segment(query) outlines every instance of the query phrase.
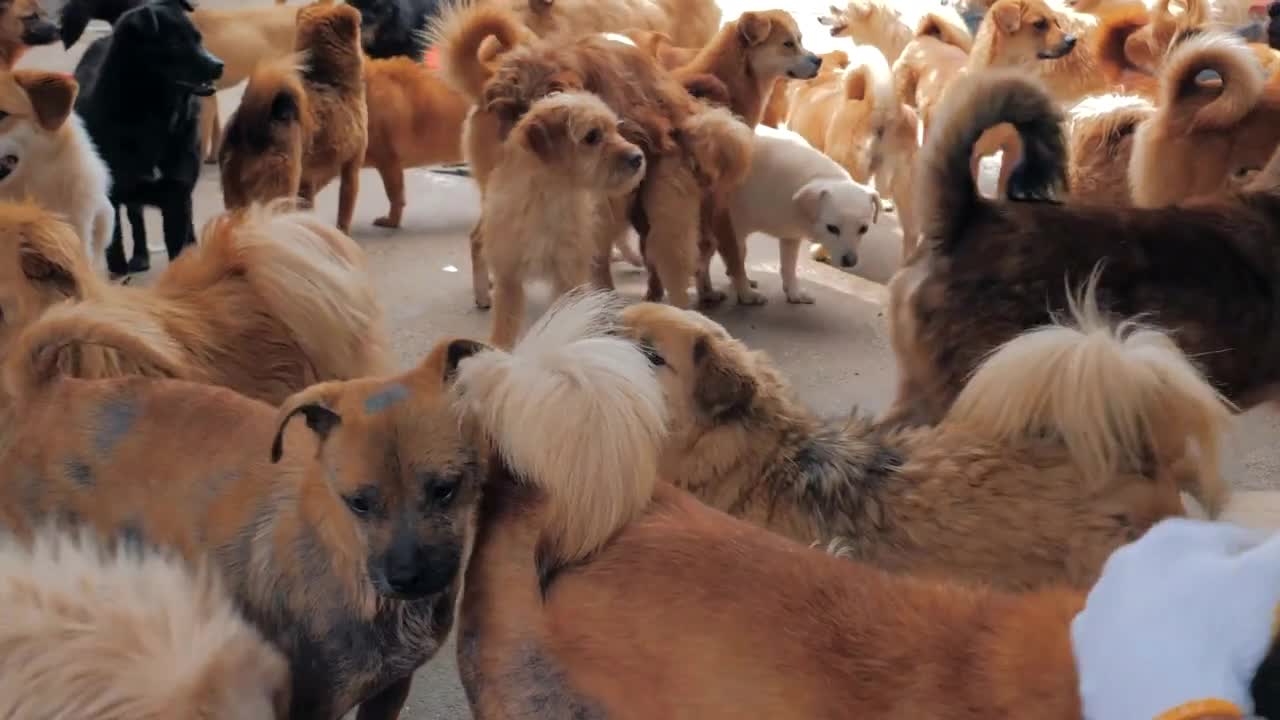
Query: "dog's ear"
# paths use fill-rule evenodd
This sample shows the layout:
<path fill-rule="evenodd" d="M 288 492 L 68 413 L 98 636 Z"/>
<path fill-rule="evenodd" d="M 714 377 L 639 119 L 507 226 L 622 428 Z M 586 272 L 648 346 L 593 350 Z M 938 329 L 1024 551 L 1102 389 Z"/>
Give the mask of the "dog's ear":
<path fill-rule="evenodd" d="M 445 384 L 451 383 L 456 376 L 459 364 L 464 360 L 480 353 L 494 349 L 483 342 L 460 338 L 439 342 L 432 350 L 415 371 L 415 375 L 438 378 Z"/>
<path fill-rule="evenodd" d="M 763 43 L 768 37 L 772 28 L 772 22 L 767 16 L 753 12 L 745 12 L 739 17 L 738 26 L 740 37 L 747 46 L 753 46 Z"/>
<path fill-rule="evenodd" d="M 87 26 L 92 19 L 92 9 L 90 0 L 68 0 L 61 10 L 59 20 L 59 32 L 64 48 L 68 49 L 77 42 L 84 32 Z"/>
<path fill-rule="evenodd" d="M 61 127 L 71 114 L 78 89 L 78 84 L 70 75 L 40 71 L 18 70 L 13 73 L 14 80 L 26 91 L 31 102 L 38 122 L 44 130 L 53 131 Z"/>
<path fill-rule="evenodd" d="M 711 338 L 703 336 L 696 341 L 693 348 L 693 358 L 696 376 L 693 397 L 699 408 L 714 420 L 720 421 L 745 412 L 755 398 L 756 386 L 754 379 L 735 365 L 717 348 Z"/>
<path fill-rule="evenodd" d="M 539 115 L 531 117 L 527 116 L 523 123 L 522 137 L 520 139 L 528 149 L 542 161 L 548 163 L 553 162 L 557 156 L 557 147 L 565 137 L 564 129 L 553 119 Z"/>
<path fill-rule="evenodd" d="M 800 188 L 793 196 L 794 205 L 804 219 L 811 224 L 817 222 L 823 197 L 829 196 L 829 191 L 813 183 L 808 183 Z"/>
<path fill-rule="evenodd" d="M 23 241 L 19 247 L 19 255 L 20 267 L 25 277 L 29 280 L 52 288 L 60 294 L 68 298 L 80 298 L 81 288 L 72 269 L 71 258 L 55 256 L 42 250 L 32 243 Z"/>
<path fill-rule="evenodd" d="M 336 383 L 324 383 L 303 390 L 286 399 L 280 408 L 276 425 L 277 429 L 271 447 L 271 462 L 278 463 L 283 453 L 283 435 L 291 419 L 300 414 L 305 418 L 307 426 L 316 434 L 322 443 L 337 426 L 341 424 L 341 416 L 332 409 L 332 396 L 337 393 Z"/>
<path fill-rule="evenodd" d="M 1006 34 L 1011 34 L 1017 32 L 1021 25 L 1022 7 L 1020 0 L 1000 0 L 990 8 L 989 13 L 993 22 Z"/>

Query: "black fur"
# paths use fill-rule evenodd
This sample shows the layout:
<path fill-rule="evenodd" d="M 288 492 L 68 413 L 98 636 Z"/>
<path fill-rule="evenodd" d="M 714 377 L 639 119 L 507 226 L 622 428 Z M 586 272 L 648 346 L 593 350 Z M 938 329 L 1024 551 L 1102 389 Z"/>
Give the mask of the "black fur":
<path fill-rule="evenodd" d="M 428 24 L 440 14 L 443 4 L 440 0 L 353 0 L 349 3 L 360 11 L 362 44 L 367 55 L 373 58 L 385 58 L 405 56 L 421 62 L 427 49 L 425 34 Z"/>
<path fill-rule="evenodd" d="M 199 106 L 197 96 L 213 93 L 213 82 L 222 74 L 222 63 L 202 47 L 201 36 L 186 13 L 186 0 L 154 0 L 121 14 L 112 34 L 91 44 L 74 72 L 81 89 L 75 107 L 112 175 L 110 198 L 118 220 L 107 254 L 109 271 L 118 274 L 144 270 L 149 264 L 144 236 L 138 235 L 139 224 L 135 224 L 133 263 L 126 262 L 118 207 L 128 205 L 131 224 L 141 217 L 141 206 L 157 206 L 163 214 L 165 242 L 171 261 L 186 246 L 195 242 L 191 197 L 200 169 L 198 142 Z"/>
<path fill-rule="evenodd" d="M 1255 704 L 1255 715 L 1272 720 L 1280 720 L 1280 643 L 1273 641 L 1266 657 L 1258 669 L 1253 679 L 1250 690 Z"/>

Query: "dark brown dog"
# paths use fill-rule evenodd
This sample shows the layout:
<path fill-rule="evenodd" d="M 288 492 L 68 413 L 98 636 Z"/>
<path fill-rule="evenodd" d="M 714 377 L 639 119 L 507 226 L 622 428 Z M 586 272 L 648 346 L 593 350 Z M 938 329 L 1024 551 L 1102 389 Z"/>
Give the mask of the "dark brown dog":
<path fill-rule="evenodd" d="M 931 136 L 921 158 L 921 202 L 924 248 L 890 281 L 890 330 L 902 380 L 889 420 L 934 423 L 941 419 L 979 362 L 994 348 L 1066 309 L 1068 289 L 1102 266 L 1098 295 L 1103 311 L 1144 320 L 1170 330 L 1183 351 L 1203 365 L 1209 378 L 1231 401 L 1246 407 L 1276 396 L 1280 379 L 1280 159 L 1274 157 L 1243 191 L 1234 195 L 1154 210 L 1063 205 L 1048 201 L 1065 186 L 1066 161 L 1060 111 L 1037 82 L 1002 71 L 965 77 L 947 93 L 940 131 Z M 977 196 L 968 165 L 973 143 L 988 127 L 1009 122 L 1021 133 L 1024 159 L 1010 177 L 1010 201 L 990 202 Z M 1217 91 L 1186 88 L 1178 103 L 1186 114 L 1215 107 Z"/>

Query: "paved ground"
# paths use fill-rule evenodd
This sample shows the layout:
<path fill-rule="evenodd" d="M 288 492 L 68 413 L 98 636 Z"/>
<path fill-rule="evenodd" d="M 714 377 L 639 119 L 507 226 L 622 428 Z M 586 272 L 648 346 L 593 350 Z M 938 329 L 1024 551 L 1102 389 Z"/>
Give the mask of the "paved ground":
<path fill-rule="evenodd" d="M 749 267 L 771 301 L 765 307 L 737 307 L 730 303 L 711 315 L 750 345 L 767 350 L 785 370 L 801 396 L 821 413 L 844 413 L 853 405 L 879 410 L 892 399 L 895 371 L 885 332 L 883 283 L 895 269 L 899 241 L 895 219 L 889 214 L 869 235 L 857 276 L 805 261 L 801 278 L 818 300 L 815 306 L 787 305 L 777 277 L 777 244 L 770 238 L 755 235 L 750 242 Z M 409 204 L 401 231 L 388 231 L 372 226 L 372 220 L 386 211 L 386 200 L 380 181 L 372 171 L 365 171 L 352 235 L 367 251 L 374 281 L 394 329 L 394 346 L 403 365 L 417 361 L 436 339 L 448 335 L 487 336 L 489 318 L 472 304 L 466 234 L 478 215 L 477 193 L 469 180 L 414 169 L 407 178 Z M 1280 455 L 1272 442 L 1280 430 L 1280 415 L 1257 410 L 1242 419 L 1232 445 L 1230 474 L 1238 488 L 1275 488 Z M 450 646 L 421 673 L 404 717 L 411 720 L 454 720 L 468 717 Z M 70 71 L 85 44 L 100 33 L 91 32 L 70 54 L 53 47 L 33 52 L 21 63 L 27 67 Z M 197 226 L 222 209 L 216 168 L 207 166 L 196 193 Z M 643 275 L 627 266 L 614 265 L 621 294 L 637 301 L 642 295 Z M 831 47 L 831 39 L 812 20 L 814 12 L 797 13 L 805 22 L 806 44 L 821 52 Z M 336 214 L 336 184 L 319 195 L 317 212 L 329 219 Z M 769 7 L 770 2 L 723 2 L 728 17 L 749 6 Z M 238 98 L 237 89 L 222 94 L 222 116 L 228 115 Z M 158 217 L 148 217 L 152 238 L 161 238 Z M 209 0 L 213 7 L 243 5 L 245 0 Z M 545 307 L 545 292 L 532 302 L 531 315 Z M 785 4 L 819 8 L 827 4 L 807 1 Z M 163 253 L 152 256 L 158 267 L 163 266 Z M 723 285 L 723 272 L 717 269 L 713 276 Z"/>

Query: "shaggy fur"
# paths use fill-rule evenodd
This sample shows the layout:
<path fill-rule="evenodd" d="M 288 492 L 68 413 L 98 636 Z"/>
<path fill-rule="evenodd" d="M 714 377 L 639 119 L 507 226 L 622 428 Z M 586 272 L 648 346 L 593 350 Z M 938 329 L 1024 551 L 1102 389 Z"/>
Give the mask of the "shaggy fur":
<path fill-rule="evenodd" d="M 288 57 L 281 60 L 260 64 L 251 74 L 240 104 L 230 117 L 218 151 L 224 206 L 230 210 L 275 200 L 297 198 L 301 186 L 303 154 L 312 131 L 313 117 L 298 65 L 298 58 Z"/>
<path fill-rule="evenodd" d="M 276 720 L 288 717 L 288 668 L 283 657 L 243 620 L 215 574 L 203 568 L 193 571 L 168 554 L 124 543 L 111 549 L 88 532 L 70 533 L 50 526 L 41 529 L 29 543 L 11 537 L 0 540 L 0 601 L 7 615 L 0 625 L 0 716 L 14 718 L 94 718 L 98 720 L 166 720 L 177 717 L 213 720 Z"/>
<path fill-rule="evenodd" d="M 1211 382 L 1236 404 L 1246 407 L 1272 397 L 1278 379 L 1274 358 L 1280 351 L 1280 317 L 1276 305 L 1280 239 L 1280 167 L 1271 165 L 1233 196 L 1153 210 L 1056 204 L 1045 200 L 1062 191 L 1067 167 L 1060 112 L 1038 83 L 1004 72 L 958 80 L 944 103 L 943 129 L 929 138 L 921 158 L 921 204 L 926 251 L 918 255 L 890 281 L 890 332 L 902 379 L 890 418 L 931 423 L 940 420 L 983 357 L 1001 343 L 1065 310 L 1069 284 L 1082 282 L 1102 263 L 1098 294 L 1104 312 L 1141 319 L 1169 330 L 1182 350 L 1202 365 Z M 1011 177 L 1010 196 L 1023 202 L 990 202 L 977 197 L 967 168 L 973 140 L 989 126 L 1008 121 L 1021 131 L 1025 157 Z"/>
<path fill-rule="evenodd" d="M 0 5 L 0 70 L 12 70 L 29 47 L 51 44 L 59 39 L 59 27 L 50 21 L 40 0 L 4 0 Z"/>
<path fill-rule="evenodd" d="M 1135 205 L 1148 208 L 1166 207 L 1192 197 L 1211 195 L 1232 188 L 1259 169 L 1280 142 L 1280 82 L 1268 82 L 1255 59 L 1239 39 L 1226 35 L 1206 34 L 1190 39 L 1178 46 L 1159 71 L 1160 89 L 1154 116 L 1136 130 L 1128 176 Z M 1208 69 L 1221 78 L 1214 88 L 1202 86 L 1195 78 Z"/>
<path fill-rule="evenodd" d="M 1068 182 L 1071 202 L 1085 204 L 1132 205 L 1128 174 L 1137 128 L 1156 113 L 1154 105 L 1142 96 L 1102 95 L 1087 98 L 1069 109 L 1067 113 L 1068 153 Z"/>
<path fill-rule="evenodd" d="M 33 200 L 67 220 L 82 241 L 88 258 L 100 258 L 113 232 L 115 217 L 108 199 L 110 175 L 78 117 L 72 109 L 79 85 L 66 74 L 24 70 L 0 72 L 0 167 L 0 198 L 11 201 Z"/>
<path fill-rule="evenodd" d="M 490 343 L 506 349 L 515 343 L 525 314 L 524 281 L 531 279 L 550 279 L 557 296 L 590 282 L 592 261 L 603 250 L 593 242 L 602 235 L 598 228 L 614 202 L 633 193 L 645 175 L 645 157 L 641 149 L 621 136 L 618 117 L 596 96 L 581 92 L 563 92 L 536 101 L 508 135 L 502 151 L 502 160 L 492 174 L 482 208 L 481 225 L 503 231 L 489 233 L 473 266 L 474 291 L 478 307 L 490 306 L 490 271 L 493 275 L 493 320 Z"/>
<path fill-rule="evenodd" d="M 312 4 L 298 11 L 296 50 L 305 54 L 306 65 L 303 71 L 303 81 L 312 115 L 310 135 L 303 161 L 299 195 L 310 204 L 315 195 L 336 177 L 340 177 L 337 227 L 344 232 L 349 232 L 359 188 L 359 178 L 368 140 L 368 120 L 363 55 L 360 43 L 359 12 L 353 7 L 343 4 Z"/>
<path fill-rule="evenodd" d="M 921 29 L 893 64 L 893 77 L 897 93 L 903 102 L 918 109 L 920 120 L 927 135 L 937 106 L 948 84 L 960 73 L 964 71 L 967 60 L 967 48 L 960 43 L 965 40 L 971 41 L 962 23 L 955 17 L 956 25 L 946 24 L 932 14 L 925 19 L 929 24 Z M 952 29 L 949 34 L 928 31 L 936 27 L 946 27 Z"/>
<path fill-rule="evenodd" d="M 272 404 L 316 381 L 359 377 L 388 369 L 389 353 L 381 312 L 363 271 L 363 252 L 349 239 L 307 214 L 258 208 L 218 218 L 205 227 L 201 243 L 171 264 L 150 288 L 110 284 L 90 271 L 79 241 L 69 227 L 46 212 L 32 206 L 0 205 L 0 245 L 11 259 L 0 285 L 6 298 L 0 356 L 10 360 L 5 377 L 8 392 L 21 397 L 47 380 L 50 372 L 88 378 L 140 374 L 219 384 Z"/>
<path fill-rule="evenodd" d="M 679 46 L 701 47 L 709 42 L 720 27 L 721 13 L 716 0 L 502 0 L 500 5 L 517 15 L 522 24 L 543 38 L 558 35 L 573 37 L 595 33 L 620 32 L 636 29 L 663 33 Z"/>

